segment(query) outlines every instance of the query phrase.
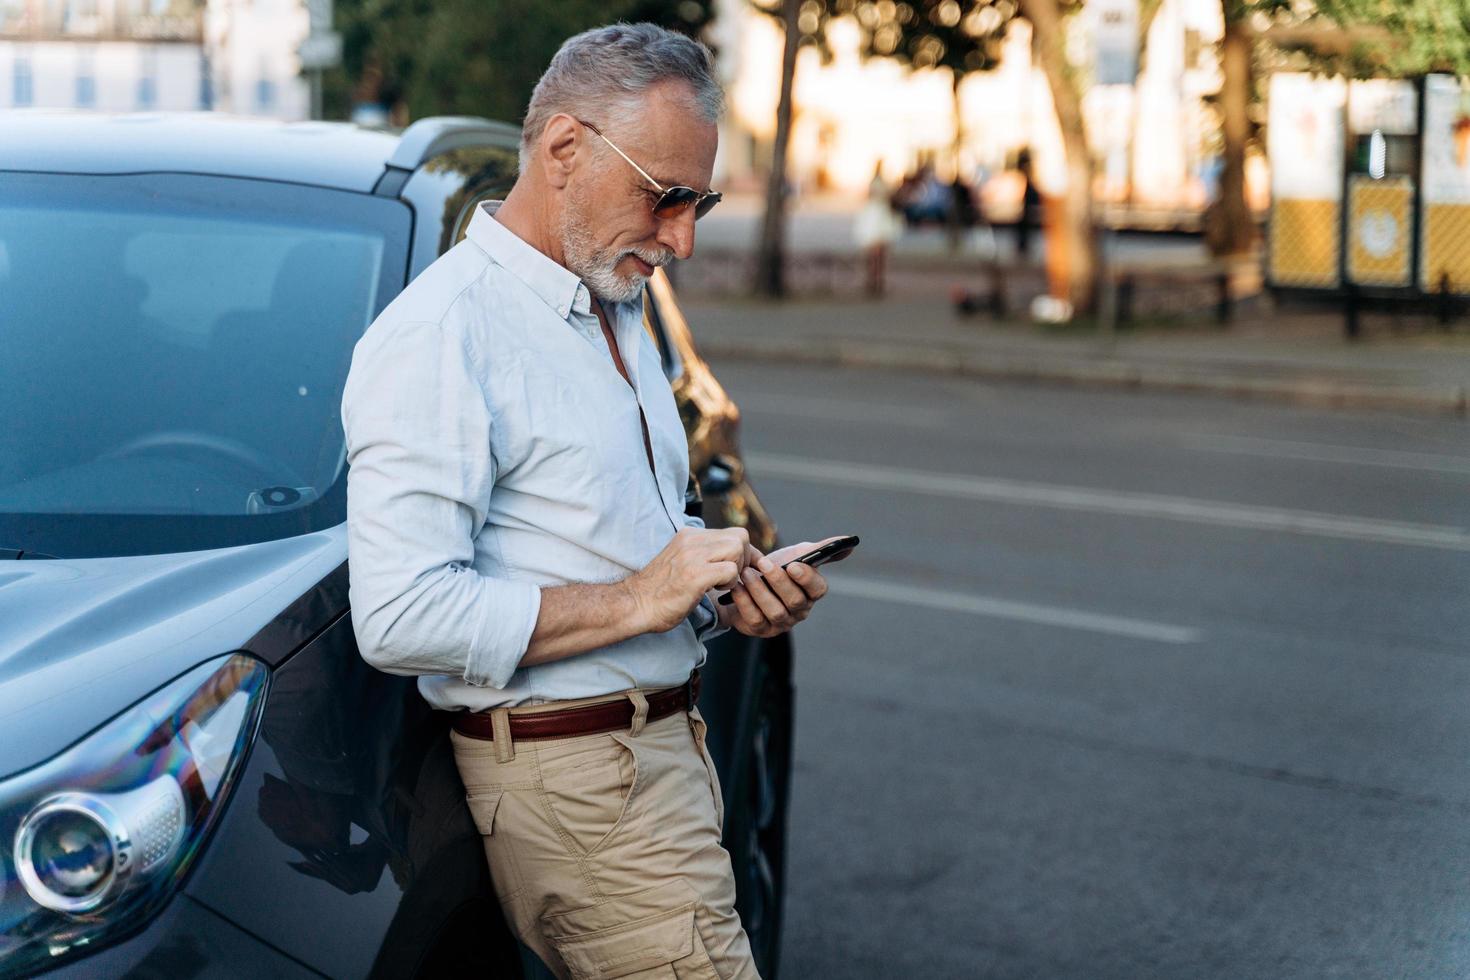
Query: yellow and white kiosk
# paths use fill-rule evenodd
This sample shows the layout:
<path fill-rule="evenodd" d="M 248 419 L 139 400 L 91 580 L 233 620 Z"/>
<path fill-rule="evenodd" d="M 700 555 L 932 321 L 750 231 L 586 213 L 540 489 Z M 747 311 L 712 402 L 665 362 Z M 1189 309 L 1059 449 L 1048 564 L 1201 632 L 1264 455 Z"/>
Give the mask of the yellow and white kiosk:
<path fill-rule="evenodd" d="M 1278 293 L 1305 292 L 1340 296 L 1344 301 L 1349 336 L 1358 334 L 1358 309 L 1368 302 L 1416 300 L 1470 294 L 1470 91 L 1451 75 L 1430 75 L 1414 80 L 1390 79 L 1350 80 L 1295 73 L 1273 75 L 1270 88 L 1268 146 L 1272 169 L 1272 208 L 1268 231 L 1267 282 Z"/>

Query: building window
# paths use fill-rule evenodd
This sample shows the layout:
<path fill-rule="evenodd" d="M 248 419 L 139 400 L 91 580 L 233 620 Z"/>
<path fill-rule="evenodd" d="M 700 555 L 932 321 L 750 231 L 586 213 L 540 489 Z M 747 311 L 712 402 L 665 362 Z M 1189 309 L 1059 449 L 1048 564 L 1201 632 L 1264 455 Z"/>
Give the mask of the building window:
<path fill-rule="evenodd" d="M 140 56 L 140 67 L 137 94 L 137 105 L 140 110 L 150 110 L 156 107 L 157 101 L 157 51 L 151 48 L 144 48 Z"/>
<path fill-rule="evenodd" d="M 274 110 L 276 95 L 274 82 L 268 78 L 263 77 L 256 83 L 256 105 L 257 111 L 263 114 L 269 114 Z"/>
<path fill-rule="evenodd" d="M 96 103 L 96 86 L 94 60 L 91 51 L 85 50 L 78 50 L 75 92 L 75 105 L 79 108 L 94 108 Z"/>
<path fill-rule="evenodd" d="M 34 101 L 33 79 L 31 65 L 28 57 L 18 55 L 13 62 L 13 99 L 12 104 L 17 107 L 24 107 L 31 106 Z"/>

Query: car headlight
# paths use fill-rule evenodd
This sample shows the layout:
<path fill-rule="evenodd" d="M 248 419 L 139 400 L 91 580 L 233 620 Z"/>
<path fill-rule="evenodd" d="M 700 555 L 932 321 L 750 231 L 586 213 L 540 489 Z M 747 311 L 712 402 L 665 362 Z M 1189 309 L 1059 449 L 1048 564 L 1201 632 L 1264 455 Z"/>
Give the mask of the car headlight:
<path fill-rule="evenodd" d="M 249 656 L 234 654 L 211 660 L 166 685 L 45 764 L 0 781 L 0 977 L 27 974 L 134 932 L 164 905 L 186 873 L 219 816 L 259 723 L 269 669 Z"/>

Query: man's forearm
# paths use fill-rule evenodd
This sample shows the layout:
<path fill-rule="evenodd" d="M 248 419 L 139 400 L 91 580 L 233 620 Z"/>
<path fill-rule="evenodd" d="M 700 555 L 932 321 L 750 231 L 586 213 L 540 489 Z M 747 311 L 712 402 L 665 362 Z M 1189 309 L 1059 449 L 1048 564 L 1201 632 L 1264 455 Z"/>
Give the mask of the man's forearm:
<path fill-rule="evenodd" d="M 559 660 L 628 639 L 647 632 L 633 586 L 628 580 L 607 584 L 577 584 L 542 588 L 539 612 L 535 628 L 520 666 L 525 667 Z"/>

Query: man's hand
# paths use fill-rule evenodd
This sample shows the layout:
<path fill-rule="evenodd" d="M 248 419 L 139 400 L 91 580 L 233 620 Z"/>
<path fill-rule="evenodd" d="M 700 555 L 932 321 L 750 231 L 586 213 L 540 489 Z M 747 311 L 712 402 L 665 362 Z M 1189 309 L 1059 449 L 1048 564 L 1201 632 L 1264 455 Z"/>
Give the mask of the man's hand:
<path fill-rule="evenodd" d="M 827 593 L 827 583 L 818 570 L 796 561 L 783 570 L 783 564 L 837 538 L 819 542 L 804 542 L 784 548 L 763 556 L 753 547 L 749 549 L 746 566 L 741 575 L 741 583 L 732 589 L 733 604 L 717 606 L 722 623 L 746 635 L 764 638 L 784 633 L 807 618 L 814 603 Z"/>
<path fill-rule="evenodd" d="M 750 545 L 747 531 L 743 528 L 709 529 L 687 528 L 679 531 L 647 567 L 625 580 L 633 595 L 642 632 L 665 632 L 681 624 L 710 589 L 729 588 L 737 582 L 751 554 L 760 555 Z"/>

